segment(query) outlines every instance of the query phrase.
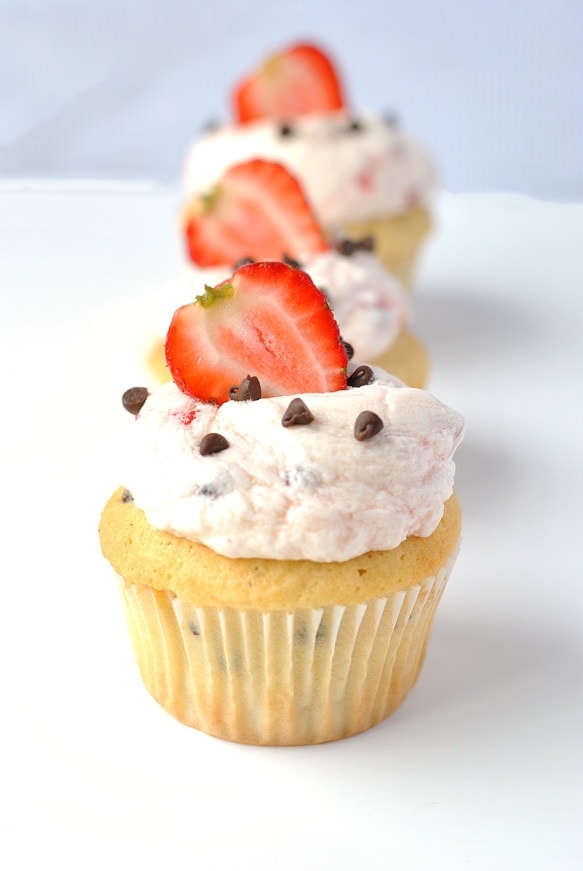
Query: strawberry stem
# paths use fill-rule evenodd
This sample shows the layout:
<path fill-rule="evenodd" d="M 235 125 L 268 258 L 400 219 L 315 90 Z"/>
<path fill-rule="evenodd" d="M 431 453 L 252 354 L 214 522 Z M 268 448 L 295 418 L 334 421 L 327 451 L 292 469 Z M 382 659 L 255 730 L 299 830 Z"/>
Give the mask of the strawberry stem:
<path fill-rule="evenodd" d="M 224 282 L 216 287 L 212 287 L 208 285 L 204 285 L 204 293 L 196 296 L 196 301 L 203 307 L 209 307 L 218 300 L 230 298 L 230 297 L 234 296 L 235 291 L 233 285 L 228 282 Z"/>

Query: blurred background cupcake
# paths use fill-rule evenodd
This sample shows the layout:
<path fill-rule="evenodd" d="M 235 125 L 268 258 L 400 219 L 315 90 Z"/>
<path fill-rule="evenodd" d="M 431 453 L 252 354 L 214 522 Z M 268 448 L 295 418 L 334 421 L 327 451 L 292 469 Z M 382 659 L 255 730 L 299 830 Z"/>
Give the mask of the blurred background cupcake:
<path fill-rule="evenodd" d="M 230 165 L 255 157 L 262 157 L 286 164 L 302 183 L 318 219 L 333 241 L 345 235 L 360 237 L 368 234 L 375 239 L 375 250 L 389 270 L 409 286 L 419 248 L 431 225 L 431 202 L 436 189 L 436 175 L 433 163 L 421 146 L 401 128 L 396 115 L 357 109 L 351 106 L 334 63 L 324 50 L 310 42 L 291 45 L 267 58 L 264 63 L 235 86 L 232 96 L 233 123 L 214 127 L 199 137 L 189 151 L 184 168 L 184 184 L 188 194 L 200 194 L 212 186 Z"/>
<path fill-rule="evenodd" d="M 260 260 L 279 260 L 303 268 L 325 294 L 350 353 L 362 363 L 373 363 L 389 371 L 410 386 L 424 387 L 428 376 L 429 358 L 423 342 L 411 331 L 412 305 L 400 281 L 390 273 L 376 255 L 373 236 L 344 238 L 332 246 L 317 221 L 302 187 L 284 165 L 260 159 L 254 159 L 230 166 L 213 186 L 200 195 L 190 198 L 182 212 L 180 226 L 188 266 L 182 281 L 177 284 L 176 303 L 201 294 L 205 284 L 214 285 L 228 278 L 238 264 Z M 155 344 L 149 357 L 152 370 L 164 381 L 168 378 L 161 337 Z M 163 316 L 167 324 L 168 311 Z"/>

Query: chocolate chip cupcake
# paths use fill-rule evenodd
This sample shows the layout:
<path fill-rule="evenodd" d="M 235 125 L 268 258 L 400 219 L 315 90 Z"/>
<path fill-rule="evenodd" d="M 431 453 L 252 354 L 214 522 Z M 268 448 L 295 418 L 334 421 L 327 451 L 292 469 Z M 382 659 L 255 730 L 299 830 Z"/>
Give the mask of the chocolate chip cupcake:
<path fill-rule="evenodd" d="M 463 418 L 424 391 L 407 387 L 380 369 L 349 361 L 336 324 L 321 293 L 303 271 L 277 262 L 243 266 L 227 281 L 175 313 L 165 346 L 173 381 L 151 391 L 138 387 L 124 396 L 124 406 L 133 414 L 125 480 L 106 505 L 100 523 L 101 547 L 119 579 L 133 647 L 145 686 L 162 706 L 183 723 L 224 739 L 255 744 L 310 744 L 339 739 L 370 728 L 396 710 L 412 688 L 422 667 L 433 616 L 458 551 L 461 511 L 453 489 L 453 454 L 463 435 Z"/>

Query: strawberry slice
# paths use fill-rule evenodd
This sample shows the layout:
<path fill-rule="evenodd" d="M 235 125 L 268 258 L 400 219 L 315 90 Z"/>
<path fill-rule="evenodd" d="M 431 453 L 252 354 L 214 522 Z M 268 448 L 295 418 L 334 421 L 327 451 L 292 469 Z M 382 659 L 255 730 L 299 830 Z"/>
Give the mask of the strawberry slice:
<path fill-rule="evenodd" d="M 231 166 L 224 174 L 219 182 L 209 193 L 197 198 L 186 208 L 183 219 L 187 250 L 192 261 L 201 267 L 237 263 L 243 256 L 256 260 L 282 260 L 285 255 L 298 259 L 328 250 L 329 245 L 315 217 L 299 183 L 282 164 L 256 159 Z"/>
<path fill-rule="evenodd" d="M 233 92 L 233 105 L 235 117 L 239 124 L 262 118 L 272 118 L 285 121 L 314 112 L 327 112 L 344 108 L 345 103 L 339 77 L 331 61 L 322 50 L 312 44 L 296 44 L 270 57 L 259 69 L 243 79 Z"/>
<path fill-rule="evenodd" d="M 304 271 L 280 262 L 262 262 L 245 265 L 236 270 L 231 278 L 213 288 L 209 287 L 195 301 L 180 308 L 174 314 L 166 340 L 166 359 L 174 381 L 183 392 L 202 400 L 221 404 L 227 400 L 230 388 L 240 384 L 249 374 L 259 379 L 262 397 L 300 393 L 336 391 L 346 388 L 346 351 L 341 341 L 337 324 L 323 294 Z"/>

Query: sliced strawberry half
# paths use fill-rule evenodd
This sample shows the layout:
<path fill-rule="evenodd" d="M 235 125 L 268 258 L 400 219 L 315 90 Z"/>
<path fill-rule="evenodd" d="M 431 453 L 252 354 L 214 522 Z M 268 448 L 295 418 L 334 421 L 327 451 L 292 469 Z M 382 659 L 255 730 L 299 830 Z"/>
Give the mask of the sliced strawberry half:
<path fill-rule="evenodd" d="M 296 44 L 272 56 L 257 70 L 243 79 L 235 89 L 233 95 L 233 105 L 235 117 L 239 124 L 262 118 L 274 118 L 282 121 L 289 120 L 314 112 L 324 112 L 342 109 L 345 104 L 339 77 L 330 58 L 319 48 L 310 44 Z"/>
<path fill-rule="evenodd" d="M 213 266 L 237 263 L 243 256 L 255 260 L 283 260 L 284 254 L 297 260 L 329 249 L 329 245 L 296 178 L 281 164 L 260 159 L 255 159 L 231 166 L 211 192 L 195 199 L 184 211 L 184 231 L 188 253 L 192 261 L 200 266 Z"/>
<path fill-rule="evenodd" d="M 174 381 L 183 392 L 202 400 L 221 404 L 227 400 L 230 388 L 240 384 L 249 374 L 259 379 L 263 397 L 301 393 L 334 391 L 346 388 L 347 355 L 337 325 L 323 294 L 304 271 L 280 262 L 260 262 L 239 267 L 229 280 L 206 290 L 195 302 L 179 308 L 174 314 L 166 340 L 166 359 Z"/>

